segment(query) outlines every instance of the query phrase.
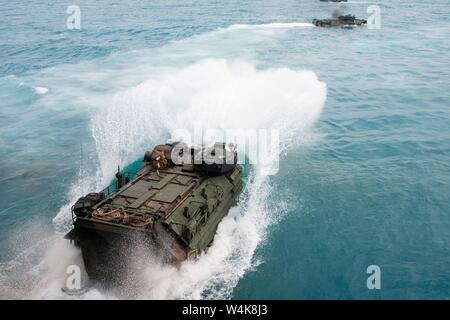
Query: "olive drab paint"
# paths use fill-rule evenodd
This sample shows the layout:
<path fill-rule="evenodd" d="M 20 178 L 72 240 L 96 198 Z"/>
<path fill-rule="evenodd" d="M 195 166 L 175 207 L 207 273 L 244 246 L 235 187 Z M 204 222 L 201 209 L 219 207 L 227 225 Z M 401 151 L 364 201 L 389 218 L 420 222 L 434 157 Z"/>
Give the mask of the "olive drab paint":
<path fill-rule="evenodd" d="M 156 146 L 152 151 L 145 154 L 141 167 L 133 179 L 119 170 L 116 181 L 109 187 L 100 193 L 91 193 L 79 199 L 72 208 L 74 228 L 65 236 L 81 249 L 86 271 L 90 277 L 108 280 L 111 275 L 118 274 L 117 269 L 134 252 L 144 248 L 144 252 L 154 252 L 159 255 L 166 261 L 178 265 L 186 259 L 196 259 L 212 242 L 219 224 L 236 200 L 242 188 L 242 169 L 237 163 L 236 152 L 225 148 L 225 144 L 218 144 L 214 147 L 221 149 L 217 154 L 223 157 L 234 157 L 234 162 L 205 163 L 207 162 L 175 164 L 172 152 L 178 143 Z M 204 148 L 185 148 L 191 160 L 202 152 Z"/>

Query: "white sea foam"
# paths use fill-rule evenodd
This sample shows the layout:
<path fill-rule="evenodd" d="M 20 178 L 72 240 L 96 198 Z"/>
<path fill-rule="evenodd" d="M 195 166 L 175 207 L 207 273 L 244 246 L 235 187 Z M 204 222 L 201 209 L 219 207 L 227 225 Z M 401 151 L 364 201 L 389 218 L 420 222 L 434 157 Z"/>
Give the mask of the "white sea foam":
<path fill-rule="evenodd" d="M 302 135 L 318 118 L 326 96 L 325 85 L 319 81 L 313 72 L 292 70 L 287 68 L 256 70 L 253 65 L 241 61 L 229 62 L 223 59 L 208 59 L 171 73 L 161 74 L 115 96 L 112 104 L 98 110 L 93 119 L 93 133 L 97 147 L 101 175 L 105 182 L 110 180 L 116 169 L 117 163 L 126 164 L 142 154 L 161 132 L 169 133 L 179 128 L 193 129 L 194 125 L 219 129 L 232 127 L 245 129 L 274 128 L 279 129 L 284 150 L 290 147 L 294 139 L 302 140 Z M 194 263 L 187 263 L 179 270 L 150 263 L 143 298 L 227 298 L 246 270 L 252 266 L 255 249 L 264 237 L 270 224 L 274 223 L 281 212 L 268 212 L 266 200 L 270 190 L 268 177 L 263 176 L 256 167 L 240 204 L 220 225 L 214 244 L 207 253 Z"/>
<path fill-rule="evenodd" d="M 124 166 L 143 154 L 149 147 L 149 141 L 155 141 L 159 138 L 181 128 L 187 129 L 193 132 L 195 127 L 222 129 L 232 128 L 241 129 L 276 129 L 280 131 L 280 139 L 284 146 L 291 144 L 294 136 L 298 139 L 302 140 L 302 131 L 306 131 L 318 117 L 325 98 L 325 85 L 319 81 L 314 73 L 309 71 L 297 71 L 285 68 L 258 70 L 251 64 L 243 61 L 228 61 L 224 59 L 206 59 L 176 71 L 160 74 L 131 89 L 116 94 L 111 103 L 96 110 L 92 124 L 93 135 L 96 142 L 101 176 L 105 178 L 104 183 L 109 181 L 117 169 L 117 165 Z"/>
<path fill-rule="evenodd" d="M 305 23 L 287 24 L 274 23 L 265 25 L 238 25 L 175 42 L 151 52 L 132 52 L 134 59 L 122 56 L 107 58 L 108 70 L 103 69 L 104 61 L 73 67 L 64 65 L 62 74 L 70 79 L 57 78 L 58 72 L 46 73 L 48 83 L 52 83 L 52 99 L 61 100 L 58 95 L 69 94 L 72 102 L 89 107 L 91 114 L 91 128 L 98 160 L 84 165 L 78 180 L 74 182 L 68 195 L 69 202 L 61 208 L 54 220 L 55 227 L 60 235 L 70 228 L 70 207 L 76 199 L 86 193 L 105 187 L 113 177 L 118 165 L 124 166 L 135 160 L 156 143 L 164 142 L 174 130 L 181 128 L 190 130 L 199 125 L 205 128 L 278 129 L 280 133 L 281 150 L 286 152 L 293 146 L 309 138 L 308 134 L 320 114 L 326 98 L 326 85 L 318 80 L 314 72 L 283 68 L 259 69 L 254 60 L 254 53 L 239 55 L 240 49 L 253 48 L 259 43 L 265 45 L 279 35 L 267 33 L 256 36 L 249 34 L 232 35 L 238 30 L 279 30 L 298 27 L 310 27 Z M 253 167 L 238 206 L 220 223 L 213 246 L 195 262 L 186 262 L 178 269 L 162 265 L 156 261 L 142 261 L 148 265 L 139 288 L 131 288 L 125 292 L 105 293 L 93 288 L 80 298 L 87 298 L 132 296 L 139 298 L 228 298 L 241 277 L 258 262 L 254 252 L 264 240 L 271 225 L 282 216 L 283 205 L 269 209 L 268 199 L 271 189 L 270 179 L 257 167 Z M 48 271 L 29 296 L 37 298 L 54 298 L 63 295 L 58 288 L 64 285 L 60 270 L 57 276 Z M 61 254 L 60 261 L 67 264 L 80 257 L 62 245 L 49 249 L 39 267 L 50 270 L 57 252 Z M 85 83 L 85 78 L 90 80 L 89 86 L 64 87 L 64 83 Z"/>
<path fill-rule="evenodd" d="M 278 23 L 256 24 L 235 24 L 227 28 L 226 30 L 240 30 L 245 29 L 249 30 L 268 29 L 285 29 L 298 28 L 309 27 L 313 27 L 315 26 L 311 23 L 296 22 L 292 22 L 290 23 Z"/>
<path fill-rule="evenodd" d="M 33 87 L 34 92 L 40 95 L 44 95 L 44 94 L 48 93 L 49 89 L 45 87 L 42 87 L 37 86 Z"/>

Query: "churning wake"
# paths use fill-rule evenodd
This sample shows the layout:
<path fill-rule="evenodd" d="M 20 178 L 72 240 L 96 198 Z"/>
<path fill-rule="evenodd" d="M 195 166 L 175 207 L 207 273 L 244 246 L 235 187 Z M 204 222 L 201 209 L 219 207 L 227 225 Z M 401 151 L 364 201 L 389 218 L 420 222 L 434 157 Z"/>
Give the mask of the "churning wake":
<path fill-rule="evenodd" d="M 110 85 L 115 89 L 94 97 L 92 92 L 84 92 L 92 105 L 89 109 L 91 131 L 96 154 L 95 161 L 86 161 L 80 169 L 79 179 L 73 183 L 69 196 L 70 202 L 61 208 L 54 220 L 59 245 L 51 246 L 41 264 L 50 270 L 54 260 L 63 265 L 80 261 L 79 252 L 62 244 L 61 236 L 70 226 L 70 205 L 85 193 L 101 189 L 111 181 L 119 164 L 122 168 L 139 158 L 155 144 L 165 142 L 178 128 L 192 131 L 197 127 L 225 130 L 229 128 L 242 129 L 275 129 L 279 131 L 282 152 L 287 152 L 295 145 L 300 145 L 319 117 L 326 98 L 326 85 L 318 80 L 314 72 L 290 69 L 286 67 L 258 69 L 257 63 L 259 59 L 257 49 L 248 56 L 236 56 L 235 52 L 246 45 L 250 48 L 258 43 L 266 43 L 275 37 L 286 36 L 285 32 L 291 28 L 310 27 L 310 23 L 276 24 L 262 25 L 238 25 L 176 42 L 153 51 L 151 57 L 144 53 L 128 65 L 118 57 L 118 62 L 110 58 L 109 70 L 114 69 L 116 62 L 118 83 Z M 244 190 L 238 203 L 223 220 L 220 224 L 212 247 L 195 262 L 185 262 L 180 269 L 162 265 L 157 261 L 142 261 L 147 267 L 138 288 L 128 288 L 125 292 L 103 291 L 94 287 L 79 297 L 84 298 L 98 298 L 123 297 L 159 299 L 196 299 L 227 298 L 231 297 L 233 289 L 246 272 L 257 265 L 258 261 L 254 251 L 264 240 L 270 228 L 283 213 L 283 198 L 273 207 L 266 201 L 271 191 L 270 176 L 266 176 L 257 165 L 252 167 Z M 59 290 L 64 284 L 64 276 L 49 273 L 48 277 L 44 276 L 30 293 L 32 298 L 55 298 L 65 295 Z M 258 34 L 258 40 L 254 39 L 253 31 L 274 29 L 276 33 Z M 99 77 L 93 85 L 97 85 L 105 79 Z M 124 77 L 132 78 L 127 85 Z M 50 87 L 49 95 L 56 90 Z M 229 50 L 231 44 L 235 50 Z"/>
<path fill-rule="evenodd" d="M 314 73 L 281 68 L 257 71 L 253 65 L 243 62 L 229 62 L 223 59 L 211 59 L 198 62 L 173 73 L 160 75 L 115 96 L 113 103 L 104 110 L 99 110 L 93 119 L 93 133 L 99 154 L 100 176 L 110 179 L 114 173 L 116 163 L 127 163 L 148 149 L 148 141 L 153 141 L 160 132 L 172 132 L 180 128 L 185 128 L 193 132 L 196 125 L 205 128 L 277 129 L 280 133 L 281 148 L 286 150 L 317 120 L 325 98 L 325 85 L 318 81 Z M 266 199 L 270 192 L 269 178 L 265 176 L 255 166 L 239 205 L 221 222 L 213 245 L 206 254 L 194 263 L 186 263 L 178 270 L 171 268 L 150 266 L 147 279 L 150 290 L 143 290 L 145 298 L 228 298 L 238 281 L 253 263 L 253 255 L 259 243 L 263 240 L 268 228 L 283 213 L 270 211 Z"/>

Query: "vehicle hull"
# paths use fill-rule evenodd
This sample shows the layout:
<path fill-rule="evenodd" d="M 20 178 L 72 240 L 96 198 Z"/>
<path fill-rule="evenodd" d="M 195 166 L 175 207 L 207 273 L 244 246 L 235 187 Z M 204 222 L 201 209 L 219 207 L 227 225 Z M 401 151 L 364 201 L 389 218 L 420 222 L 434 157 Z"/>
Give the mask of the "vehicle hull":
<path fill-rule="evenodd" d="M 225 168 L 209 167 L 204 171 L 199 164 L 195 170 L 191 167 L 173 165 L 160 169 L 149 161 L 144 160 L 141 168 L 134 179 L 130 179 L 124 183 L 117 182 L 117 188 L 109 194 L 101 193 L 88 195 L 79 199 L 73 208 L 73 229 L 65 236 L 81 249 L 85 268 L 90 278 L 102 280 L 118 280 L 143 271 L 150 261 L 155 259 L 159 262 L 180 266 L 182 262 L 188 259 L 195 259 L 211 245 L 219 225 L 230 209 L 236 202 L 242 188 L 241 169 L 239 165 L 229 165 Z M 122 173 L 117 175 L 122 179 Z"/>

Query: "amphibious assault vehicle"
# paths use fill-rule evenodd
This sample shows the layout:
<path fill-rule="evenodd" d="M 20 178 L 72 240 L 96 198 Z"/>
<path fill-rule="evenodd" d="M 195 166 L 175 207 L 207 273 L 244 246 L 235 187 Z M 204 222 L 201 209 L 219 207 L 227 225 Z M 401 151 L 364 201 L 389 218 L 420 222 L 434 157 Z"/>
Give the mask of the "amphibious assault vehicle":
<path fill-rule="evenodd" d="M 241 190 L 241 167 L 237 163 L 237 152 L 222 143 L 209 148 L 203 147 L 188 147 L 183 143 L 157 145 L 151 152 L 147 152 L 137 173 L 132 175 L 118 171 L 115 181 L 108 188 L 98 193 L 90 193 L 78 200 L 72 208 L 73 228 L 65 237 L 81 249 L 86 270 L 90 278 L 108 279 L 113 278 L 119 266 L 127 268 L 125 260 L 134 253 L 144 256 L 146 252 L 162 257 L 163 261 L 177 265 L 187 259 L 194 259 L 211 244 L 215 235 L 218 225 L 235 202 Z"/>
<path fill-rule="evenodd" d="M 342 15 L 335 18 L 323 19 L 313 19 L 312 23 L 316 26 L 321 27 L 338 27 L 359 26 L 367 23 L 367 21 L 363 19 L 358 19 L 354 17 L 356 16 L 350 15 Z"/>

